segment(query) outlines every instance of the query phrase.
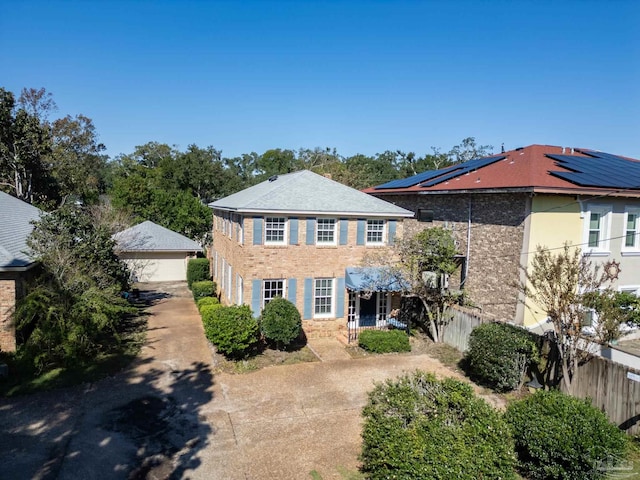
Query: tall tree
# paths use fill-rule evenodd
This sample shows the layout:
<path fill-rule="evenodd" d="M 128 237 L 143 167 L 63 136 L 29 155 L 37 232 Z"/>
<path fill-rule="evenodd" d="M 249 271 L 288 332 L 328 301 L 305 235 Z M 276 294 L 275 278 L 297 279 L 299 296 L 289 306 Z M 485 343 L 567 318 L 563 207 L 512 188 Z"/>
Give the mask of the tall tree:
<path fill-rule="evenodd" d="M 475 137 L 468 137 L 463 139 L 461 143 L 455 146 L 449 151 L 447 155 L 451 163 L 461 163 L 490 155 L 493 148 L 491 145 L 477 145 Z"/>
<path fill-rule="evenodd" d="M 54 196 L 53 191 L 54 183 L 46 160 L 51 150 L 51 137 L 49 129 L 35 116 L 23 108 L 18 108 L 13 93 L 0 87 L 0 187 L 17 197 L 30 203 L 37 201 L 45 201 Z"/>
<path fill-rule="evenodd" d="M 435 343 L 443 341 L 444 330 L 452 318 L 450 308 L 462 301 L 462 293 L 448 289 L 443 281 L 459 267 L 455 257 L 457 250 L 454 239 L 450 231 L 441 227 L 432 227 L 396 240 L 391 256 L 388 252 L 369 256 L 365 262 L 372 266 L 382 266 L 382 274 L 371 281 L 393 285 L 404 285 L 403 297 L 417 300 L 421 306 L 417 320 L 424 325 Z"/>
<path fill-rule="evenodd" d="M 52 174 L 57 183 L 63 205 L 71 195 L 86 203 L 94 203 L 104 190 L 104 172 L 107 156 L 101 153 L 105 150 L 105 146 L 97 141 L 97 135 L 92 120 L 82 114 L 74 117 L 68 116 L 54 121 L 52 125 L 53 144 L 51 154 Z"/>

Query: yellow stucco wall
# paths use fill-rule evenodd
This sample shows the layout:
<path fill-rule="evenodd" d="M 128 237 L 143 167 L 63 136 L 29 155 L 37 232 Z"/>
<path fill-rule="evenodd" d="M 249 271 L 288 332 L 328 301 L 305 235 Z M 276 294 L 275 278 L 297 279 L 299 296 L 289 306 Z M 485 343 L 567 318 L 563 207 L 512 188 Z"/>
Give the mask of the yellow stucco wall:
<path fill-rule="evenodd" d="M 573 196 L 559 195 L 538 195 L 534 196 L 532 200 L 529 231 L 526 260 L 526 264 L 529 268 L 538 244 L 547 248 L 561 248 L 565 242 L 578 246 L 582 241 L 582 229 L 583 221 L 580 217 L 580 205 Z M 523 322 L 525 326 L 532 326 L 545 318 L 546 314 L 536 305 L 527 300 L 525 305 Z"/>

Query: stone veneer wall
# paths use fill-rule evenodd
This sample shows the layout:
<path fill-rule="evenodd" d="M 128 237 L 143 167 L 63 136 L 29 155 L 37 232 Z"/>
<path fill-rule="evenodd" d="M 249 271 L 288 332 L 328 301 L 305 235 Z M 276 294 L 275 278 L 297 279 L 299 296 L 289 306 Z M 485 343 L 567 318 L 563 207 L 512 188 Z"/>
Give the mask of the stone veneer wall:
<path fill-rule="evenodd" d="M 473 193 L 471 194 L 407 195 L 375 195 L 381 198 L 402 207 L 416 212 L 420 209 L 433 210 L 433 222 L 419 222 L 415 220 L 405 220 L 405 231 L 409 232 L 432 226 L 444 226 L 451 229 L 459 244 L 459 251 L 466 256 L 469 212 L 469 201 L 471 201 L 471 232 L 468 265 L 468 274 L 464 287 L 470 301 L 481 309 L 482 313 L 500 321 L 515 321 L 518 302 L 518 293 L 515 283 L 519 280 L 520 274 L 519 264 L 523 247 L 524 227 L 529 208 L 530 196 L 524 193 L 495 193 L 489 194 Z"/>

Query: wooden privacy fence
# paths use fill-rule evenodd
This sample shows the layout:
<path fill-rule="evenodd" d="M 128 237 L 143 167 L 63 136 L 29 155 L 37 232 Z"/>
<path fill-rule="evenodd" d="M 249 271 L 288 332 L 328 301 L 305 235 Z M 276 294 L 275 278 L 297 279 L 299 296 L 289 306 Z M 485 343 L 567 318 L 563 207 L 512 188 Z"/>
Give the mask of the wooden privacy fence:
<path fill-rule="evenodd" d="M 640 369 L 611 360 L 621 360 L 613 355 L 620 357 L 625 353 L 605 348 L 582 365 L 578 369 L 574 376 L 573 395 L 578 398 L 590 398 L 593 405 L 605 413 L 611 422 L 617 425 L 628 433 L 633 435 L 640 434 Z M 452 308 L 453 318 L 447 326 L 443 338 L 444 343 L 454 347 L 464 353 L 468 348 L 469 337 L 473 329 L 479 325 L 493 321 L 473 311 L 459 307 Z M 626 358 L 625 362 L 637 367 Z M 561 389 L 564 390 L 562 382 L 560 382 Z"/>
<path fill-rule="evenodd" d="M 630 434 L 640 434 L 640 371 L 601 357 L 592 357 L 589 361 L 579 367 L 574 377 L 573 396 L 580 398 L 591 398 L 592 404 L 604 412 L 611 421 Z"/>
<path fill-rule="evenodd" d="M 446 327 L 443 336 L 443 342 L 454 347 L 464 353 L 468 347 L 469 337 L 473 329 L 479 325 L 491 321 L 480 314 L 460 307 L 453 307 L 452 310 L 453 317 Z"/>

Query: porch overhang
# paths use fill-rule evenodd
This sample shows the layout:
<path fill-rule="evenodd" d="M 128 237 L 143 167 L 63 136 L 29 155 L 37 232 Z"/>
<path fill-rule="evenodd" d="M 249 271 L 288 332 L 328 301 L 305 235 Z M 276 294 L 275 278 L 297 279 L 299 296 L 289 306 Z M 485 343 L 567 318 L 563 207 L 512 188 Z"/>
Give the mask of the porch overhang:
<path fill-rule="evenodd" d="M 345 287 L 351 291 L 366 291 L 389 292 L 399 292 L 407 289 L 407 285 L 395 276 L 390 274 L 388 270 L 384 267 L 347 267 L 345 270 Z"/>

